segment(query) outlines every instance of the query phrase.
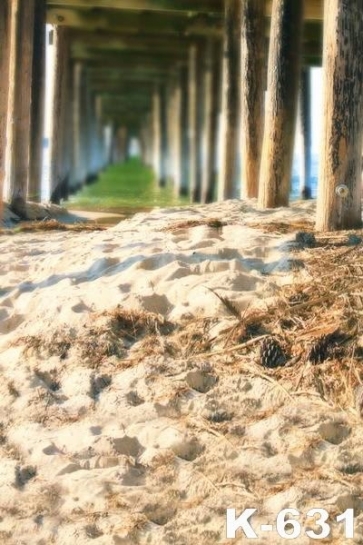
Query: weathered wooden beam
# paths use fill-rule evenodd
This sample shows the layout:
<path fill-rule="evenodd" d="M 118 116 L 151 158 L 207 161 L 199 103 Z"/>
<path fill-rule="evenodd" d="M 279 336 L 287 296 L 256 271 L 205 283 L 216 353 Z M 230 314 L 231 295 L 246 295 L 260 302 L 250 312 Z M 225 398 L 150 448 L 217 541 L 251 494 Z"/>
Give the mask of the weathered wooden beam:
<path fill-rule="evenodd" d="M 241 196 L 249 198 L 258 197 L 259 174 L 263 134 L 264 114 L 264 96 L 266 84 L 265 56 L 264 19 L 265 0 L 244 0 L 242 4 L 242 23 L 241 60 L 241 72 L 243 76 L 241 80 L 241 134 L 242 146 L 241 155 L 242 173 Z"/>
<path fill-rule="evenodd" d="M 39 201 L 41 197 L 42 167 L 44 125 L 45 93 L 46 34 L 46 0 L 35 0 L 34 29 L 34 46 L 32 77 L 31 110 L 31 127 L 30 156 L 28 198 L 32 201 Z"/>
<path fill-rule="evenodd" d="M 109 31 L 100 31 L 96 32 L 78 31 L 72 29 L 70 39 L 72 42 L 72 51 L 82 50 L 82 47 L 88 47 L 94 49 L 106 50 L 129 51 L 134 50 L 138 52 L 145 51 L 150 53 L 150 47 L 154 48 L 155 52 L 159 52 L 166 56 L 170 55 L 181 56 L 187 52 L 189 37 L 184 38 L 179 36 L 171 37 L 161 33 L 157 35 L 149 35 L 145 34 L 138 36 L 131 36 Z"/>
<path fill-rule="evenodd" d="M 300 160 L 300 195 L 303 199 L 307 199 L 311 198 L 311 186 L 310 182 L 311 168 L 311 91 L 311 84 L 310 71 L 309 67 L 303 67 L 301 73 L 300 90 L 299 113 Z"/>
<path fill-rule="evenodd" d="M 236 174 L 236 158 L 238 139 L 240 101 L 240 44 L 241 36 L 240 31 L 242 2 L 239 0 L 225 0 L 225 27 L 223 61 L 222 88 L 222 107 L 220 135 L 220 166 L 218 184 L 218 200 L 223 200 L 234 197 L 235 193 L 234 187 Z"/>
<path fill-rule="evenodd" d="M 97 94 L 126 96 L 134 93 L 139 90 L 143 90 L 144 94 L 151 95 L 153 81 L 148 81 L 146 84 L 142 82 L 136 84 L 128 84 L 128 85 L 123 82 L 119 83 L 115 82 L 103 82 L 102 80 L 96 81 L 90 81 L 90 88 Z"/>
<path fill-rule="evenodd" d="M 77 29 L 95 32 L 100 30 L 116 32 L 125 35 L 139 35 L 148 34 L 176 36 L 212 36 L 221 33 L 222 19 L 219 14 L 180 12 L 176 13 L 127 11 L 112 11 L 105 9 L 89 10 L 73 8 L 57 8 L 48 7 L 47 20 L 49 24 L 62 25 Z"/>
<path fill-rule="evenodd" d="M 76 7 L 92 9 L 93 8 L 108 8 L 117 10 L 138 10 L 174 12 L 206 12 L 210 13 L 222 11 L 221 4 L 222 0 L 200 0 L 196 3 L 195 0 L 177 0 L 179 2 L 162 0 L 48 0 L 48 6 L 54 5 L 64 7 Z"/>
<path fill-rule="evenodd" d="M 324 94 L 323 120 L 318 193 L 316 228 L 321 231 L 357 228 L 361 226 L 361 190 L 363 113 L 362 81 L 363 77 L 363 21 L 361 0 L 330 0 L 325 3 L 323 76 Z"/>
<path fill-rule="evenodd" d="M 289 200 L 297 106 L 301 59 L 301 40 L 303 20 L 303 0 L 274 0 L 271 24 L 271 34 L 268 65 L 268 79 L 264 133 L 260 173 L 259 194 L 259 207 L 264 208 L 272 208 L 288 205 Z"/>
<path fill-rule="evenodd" d="M 65 169 L 65 161 L 66 121 L 68 72 L 69 60 L 68 37 L 68 28 L 55 26 L 53 30 L 53 37 L 54 59 L 52 75 L 52 93 L 51 102 L 52 106 L 50 136 L 50 198 L 51 202 L 59 204 L 65 189 L 67 173 Z"/>
<path fill-rule="evenodd" d="M 9 38 L 10 34 L 10 0 L 3 0 L 0 5 L 0 84 L 0 221 L 2 217 L 3 199 L 3 194 L 5 178 L 6 134 L 8 106 L 9 72 L 10 50 L 10 42 Z"/>
<path fill-rule="evenodd" d="M 15 212 L 22 217 L 26 217 L 25 203 L 27 195 L 29 172 L 29 159 L 31 112 L 31 89 L 33 54 L 34 16 L 35 4 L 34 0 L 11 0 L 10 48 L 9 85 L 7 131 L 6 164 L 8 168 L 7 177 L 7 186 L 6 196 Z"/>
<path fill-rule="evenodd" d="M 181 0 L 177 2 L 174 0 L 164 1 L 166 0 L 47 0 L 50 7 L 54 6 L 61 9 L 68 7 L 75 8 L 86 8 L 90 9 L 94 8 L 101 9 L 126 10 L 143 11 L 172 12 L 176 13 L 180 12 L 193 13 L 193 12 L 204 13 L 223 14 L 223 0 L 200 0 L 197 2 L 194 0 Z M 311 20 L 323 20 L 323 0 L 305 0 L 306 6 L 306 19 Z M 272 10 L 272 4 L 273 0 L 266 0 L 266 15 L 270 17 Z"/>

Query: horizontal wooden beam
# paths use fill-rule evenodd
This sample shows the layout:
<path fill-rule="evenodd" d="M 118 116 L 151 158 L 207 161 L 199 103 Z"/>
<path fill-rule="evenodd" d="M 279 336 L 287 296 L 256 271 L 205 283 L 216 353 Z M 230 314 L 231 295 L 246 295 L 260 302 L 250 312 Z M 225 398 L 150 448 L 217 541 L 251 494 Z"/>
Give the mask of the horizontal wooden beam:
<path fill-rule="evenodd" d="M 50 8 L 59 9 L 70 8 L 74 9 L 78 8 L 87 9 L 104 9 L 136 11 L 151 11 L 175 13 L 185 12 L 192 14 L 196 12 L 214 14 L 222 14 L 224 11 L 224 0 L 125 0 L 47 0 L 47 4 Z M 305 0 L 305 19 L 310 20 L 323 20 L 323 8 L 324 0 Z M 266 0 L 266 15 L 271 16 L 272 0 Z"/>
<path fill-rule="evenodd" d="M 149 35 L 146 33 L 139 36 L 127 35 L 112 31 L 104 31 L 92 32 L 72 29 L 69 35 L 73 47 L 78 46 L 88 46 L 95 48 L 125 50 L 147 50 L 151 47 L 164 53 L 165 55 L 180 52 L 180 54 L 187 49 L 190 42 L 189 38 L 177 36 L 171 36 L 160 34 L 157 35 L 153 34 Z M 165 48 L 168 43 L 169 47 Z"/>
<path fill-rule="evenodd" d="M 93 11 L 73 8 L 61 8 L 49 7 L 47 13 L 47 23 L 55 25 L 62 25 L 82 30 L 93 31 L 105 31 L 121 33 L 125 35 L 142 35 L 147 33 L 151 35 L 190 36 L 206 36 L 221 35 L 223 24 L 222 14 L 193 13 L 189 14 L 184 12 L 176 13 L 152 12 L 123 11 L 97 10 Z"/>
<path fill-rule="evenodd" d="M 47 0 L 48 6 L 68 7 L 89 8 L 87 9 L 98 8 L 129 10 L 179 12 L 211 12 L 223 12 L 223 0 L 161 0 Z"/>
<path fill-rule="evenodd" d="M 121 51 L 101 47 L 95 48 L 84 46 L 79 46 L 71 48 L 71 58 L 77 61 L 88 61 L 97 60 L 106 61 L 110 60 L 117 63 L 120 66 L 122 66 L 122 56 L 120 55 Z M 138 50 L 130 50 L 129 53 L 134 52 L 135 56 L 139 53 L 141 58 L 148 50 L 150 53 L 150 58 L 152 58 L 152 46 L 141 43 Z M 183 56 L 179 50 L 175 50 L 175 57 L 169 55 L 169 62 L 187 62 L 187 49 Z M 162 52 L 162 46 L 154 49 L 154 54 Z M 163 47 L 167 47 L 166 43 Z"/>

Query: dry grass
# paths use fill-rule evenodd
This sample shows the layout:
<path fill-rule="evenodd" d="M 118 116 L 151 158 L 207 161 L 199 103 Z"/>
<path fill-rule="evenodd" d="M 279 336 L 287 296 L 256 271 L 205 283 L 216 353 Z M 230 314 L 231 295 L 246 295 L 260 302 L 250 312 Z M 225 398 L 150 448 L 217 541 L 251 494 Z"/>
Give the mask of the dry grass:
<path fill-rule="evenodd" d="M 54 219 L 48 219 L 50 220 L 34 221 L 26 221 L 21 223 L 13 229 L 0 229 L 0 235 L 12 235 L 20 233 L 50 231 L 70 231 L 74 232 L 95 231 L 101 231 L 108 228 L 105 226 L 99 225 L 96 223 L 82 223 L 66 224 Z"/>
<path fill-rule="evenodd" d="M 362 324 L 363 302 L 363 245 L 347 246 L 349 232 L 322 236 L 317 247 L 301 250 L 305 267 L 303 273 L 296 274 L 293 282 L 280 288 L 274 303 L 264 309 L 249 308 L 242 314 L 238 314 L 231 302 L 215 293 L 230 315 L 230 325 L 217 334 L 211 333 L 218 319 L 196 318 L 173 325 L 159 315 L 146 312 L 128 311 L 121 307 L 102 313 L 92 314 L 88 325 L 77 331 L 63 329 L 55 331 L 50 336 L 24 337 L 17 342 L 25 344 L 25 349 L 43 358 L 53 354 L 65 360 L 71 351 L 86 366 L 97 369 L 111 358 L 113 367 L 128 368 L 154 356 L 168 358 L 186 364 L 205 360 L 213 363 L 218 373 L 223 373 L 230 367 L 235 367 L 241 373 L 263 377 L 291 399 L 303 392 L 344 408 L 353 408 L 356 387 L 363 382 L 363 329 Z M 286 355 L 286 365 L 273 369 L 266 369 L 261 366 L 259 348 L 266 335 L 277 339 Z"/>
<path fill-rule="evenodd" d="M 228 223 L 215 218 L 204 218 L 206 219 L 194 220 L 187 220 L 176 222 L 160 230 L 166 232 L 172 232 L 184 229 L 187 229 L 200 226 L 206 226 L 211 228 L 220 229 L 228 224 Z"/>
<path fill-rule="evenodd" d="M 314 232 L 314 222 L 307 220 L 303 221 L 298 221 L 285 222 L 281 221 L 272 221 L 267 223 L 255 222 L 248 223 L 249 227 L 255 228 L 267 233 L 272 233 L 285 234 L 294 233 L 298 231 Z"/>
<path fill-rule="evenodd" d="M 76 351 L 83 363 L 92 368 L 97 369 L 104 360 L 114 356 L 119 359 L 126 359 L 129 349 L 136 343 L 147 337 L 167 335 L 172 331 L 174 326 L 161 316 L 151 313 L 125 310 L 119 306 L 110 311 L 92 314 L 89 324 L 77 332 L 72 329 L 63 327 L 52 332 L 47 336 L 38 335 L 22 337 L 17 340 L 15 344 L 22 344 L 26 354 L 33 354 L 44 359 L 50 356 L 58 356 L 60 360 L 65 360 L 71 351 Z"/>

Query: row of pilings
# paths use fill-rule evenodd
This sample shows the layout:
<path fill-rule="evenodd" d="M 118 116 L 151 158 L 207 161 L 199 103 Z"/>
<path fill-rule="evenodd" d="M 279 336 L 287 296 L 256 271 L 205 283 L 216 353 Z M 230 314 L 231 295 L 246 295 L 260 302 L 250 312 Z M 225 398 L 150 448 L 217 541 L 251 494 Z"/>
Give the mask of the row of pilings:
<path fill-rule="evenodd" d="M 153 167 L 158 185 L 173 184 L 176 194 L 189 194 L 192 202 L 207 202 L 237 197 L 257 197 L 260 209 L 289 205 L 295 129 L 299 110 L 304 171 L 302 193 L 309 195 L 311 125 L 309 120 L 311 87 L 309 77 L 309 65 L 313 56 L 322 58 L 324 92 L 316 225 L 319 230 L 354 228 L 361 226 L 361 163 L 363 120 L 363 0 L 324 0 L 323 41 L 317 45 L 306 37 L 306 17 L 303 12 L 310 0 L 274 0 L 267 20 L 265 0 L 224 0 L 224 16 L 220 30 L 176 39 L 166 35 L 150 38 L 149 34 L 132 37 L 105 30 L 105 34 L 96 34 L 68 26 L 64 17 L 57 16 L 51 35 L 54 59 L 48 94 L 52 110 L 50 128 L 50 197 L 57 203 L 97 175 L 109 162 L 124 159 L 131 136 L 139 139 L 143 162 Z M 39 201 L 41 193 L 45 82 L 45 27 L 47 16 L 47 0 L 1 0 L 0 9 L 0 193 L 21 216 L 27 200 Z M 94 50 L 106 39 L 121 51 Z"/>

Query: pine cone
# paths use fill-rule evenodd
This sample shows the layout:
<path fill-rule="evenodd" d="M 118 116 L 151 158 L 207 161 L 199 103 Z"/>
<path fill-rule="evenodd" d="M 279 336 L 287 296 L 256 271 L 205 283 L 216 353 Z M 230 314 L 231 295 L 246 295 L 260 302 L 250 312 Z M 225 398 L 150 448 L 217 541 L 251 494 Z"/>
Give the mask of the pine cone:
<path fill-rule="evenodd" d="M 331 335 L 323 335 L 317 339 L 313 344 L 310 349 L 308 356 L 308 360 L 315 364 L 321 363 L 328 359 L 330 353 Z"/>
<path fill-rule="evenodd" d="M 282 366 L 286 363 L 286 356 L 283 350 L 277 340 L 271 337 L 263 340 L 260 347 L 260 358 L 262 366 L 270 368 L 274 368 Z"/>
<path fill-rule="evenodd" d="M 301 246 L 308 248 L 314 248 L 316 245 L 316 240 L 314 234 L 312 233 L 300 231 L 300 232 L 296 233 L 296 235 L 295 239 L 297 243 L 301 244 Z"/>

